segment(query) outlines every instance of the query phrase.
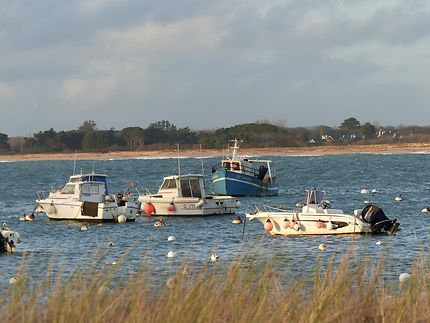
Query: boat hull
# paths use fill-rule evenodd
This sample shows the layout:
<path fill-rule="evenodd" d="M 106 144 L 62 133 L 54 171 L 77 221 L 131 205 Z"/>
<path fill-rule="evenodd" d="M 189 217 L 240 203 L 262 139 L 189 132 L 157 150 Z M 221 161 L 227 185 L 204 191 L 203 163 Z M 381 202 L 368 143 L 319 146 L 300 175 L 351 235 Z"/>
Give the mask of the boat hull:
<path fill-rule="evenodd" d="M 278 196 L 279 187 L 277 183 L 266 183 L 258 177 L 246 174 L 234 172 L 223 169 L 213 172 L 212 179 L 215 194 L 219 195 L 242 196 Z"/>
<path fill-rule="evenodd" d="M 255 214 L 247 214 L 247 218 L 251 220 L 255 219 L 261 222 L 264 226 L 266 231 L 269 231 L 273 235 L 325 235 L 348 234 L 360 234 L 373 233 L 370 225 L 354 215 L 344 214 L 310 214 L 283 212 L 258 212 Z M 266 230 L 271 227 L 273 228 L 270 230 Z M 267 225 L 269 221 L 271 224 Z"/>
<path fill-rule="evenodd" d="M 85 202 L 74 200 L 42 200 L 37 202 L 37 206 L 36 211 L 46 213 L 47 217 L 52 220 L 72 220 L 90 222 L 101 222 L 118 221 L 118 216 L 123 215 L 125 216 L 127 221 L 134 221 L 136 216 L 136 211 L 138 211 L 138 205 L 134 203 L 120 207 L 115 203 L 99 203 L 91 202 L 91 204 L 86 204 Z"/>
<path fill-rule="evenodd" d="M 182 198 L 184 197 L 166 198 L 147 195 L 143 195 L 138 199 L 142 203 L 141 207 L 144 212 L 148 214 L 146 207 L 148 203 L 151 204 L 154 211 L 149 214 L 157 216 L 202 216 L 215 215 L 234 214 L 239 206 L 238 200 L 234 198 L 220 197 L 207 198 L 203 199 L 197 198 Z"/>

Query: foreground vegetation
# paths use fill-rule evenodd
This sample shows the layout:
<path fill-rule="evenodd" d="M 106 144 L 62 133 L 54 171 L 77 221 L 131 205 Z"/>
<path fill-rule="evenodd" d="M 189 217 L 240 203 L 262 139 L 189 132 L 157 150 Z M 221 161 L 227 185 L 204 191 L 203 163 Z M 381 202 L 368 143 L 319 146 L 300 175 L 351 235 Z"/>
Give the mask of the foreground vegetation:
<path fill-rule="evenodd" d="M 183 128 L 178 128 L 173 124 L 165 120 L 150 124 L 147 128 L 135 127 L 128 127 L 121 130 L 116 130 L 112 128 L 108 130 L 100 130 L 94 121 L 90 120 L 86 121 L 76 130 L 64 131 L 57 131 L 53 129 L 38 132 L 31 137 L 21 137 L 9 138 L 7 134 L 0 133 L 0 153 L 51 153 L 80 151 L 85 152 L 97 152 L 131 150 L 148 150 L 171 149 L 179 143 L 183 149 L 203 147 L 221 149 L 226 147 L 228 140 L 235 138 L 244 140 L 243 147 L 261 148 L 266 147 L 296 147 L 334 145 L 402 143 L 430 142 L 430 127 L 407 126 L 397 127 L 384 127 L 367 122 L 362 124 L 356 119 L 352 117 L 343 121 L 339 127 L 330 127 L 322 125 L 309 128 L 302 127 L 290 128 L 283 125 L 264 122 L 237 125 L 227 128 L 194 131 L 187 127 Z"/>
<path fill-rule="evenodd" d="M 117 278 L 121 262 L 114 266 L 101 266 L 77 270 L 67 277 L 60 273 L 56 278 L 48 274 L 45 280 L 36 283 L 22 270 L 18 276 L 18 282 L 1 293 L 0 308 L 3 322 L 413 322 L 430 320 L 430 273 L 428 265 L 421 260 L 417 261 L 412 270 L 410 279 L 405 282 L 399 282 L 396 276 L 386 276 L 381 260 L 377 264 L 362 260 L 358 266 L 351 255 L 323 264 L 319 259 L 309 274 L 281 275 L 282 270 L 270 262 L 236 260 L 227 268 L 221 263 L 204 264 L 199 270 L 190 271 L 186 263 L 174 276 L 156 273 L 145 263 L 139 272 L 122 279 Z"/>

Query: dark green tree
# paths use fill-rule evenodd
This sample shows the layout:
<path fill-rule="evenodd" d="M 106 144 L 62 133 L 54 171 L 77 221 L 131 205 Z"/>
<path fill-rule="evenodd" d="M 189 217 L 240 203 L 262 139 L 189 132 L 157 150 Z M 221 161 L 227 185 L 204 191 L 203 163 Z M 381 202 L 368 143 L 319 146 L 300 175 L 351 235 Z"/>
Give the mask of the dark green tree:
<path fill-rule="evenodd" d="M 97 128 L 96 124 L 93 120 L 89 120 L 84 122 L 83 123 L 79 128 L 78 130 L 82 133 L 82 141 L 81 146 L 84 151 L 90 151 L 96 148 L 97 144 L 96 143 L 96 132 Z"/>
<path fill-rule="evenodd" d="M 340 128 L 345 130 L 352 131 L 352 132 L 357 130 L 360 126 L 360 122 L 355 118 L 354 117 L 350 117 L 350 118 L 344 120 L 340 126 Z"/>
<path fill-rule="evenodd" d="M 0 133 L 0 152 L 5 153 L 10 151 L 10 147 L 8 135 L 6 134 Z"/>
<path fill-rule="evenodd" d="M 365 123 L 365 124 L 361 126 L 361 132 L 365 139 L 372 139 L 376 137 L 376 134 L 377 130 L 375 126 L 368 122 Z"/>
<path fill-rule="evenodd" d="M 143 128 L 139 127 L 128 127 L 121 130 L 118 135 L 121 139 L 125 140 L 127 144 L 127 147 L 131 149 L 137 148 L 143 146 L 144 142 L 144 137 L 145 131 Z"/>

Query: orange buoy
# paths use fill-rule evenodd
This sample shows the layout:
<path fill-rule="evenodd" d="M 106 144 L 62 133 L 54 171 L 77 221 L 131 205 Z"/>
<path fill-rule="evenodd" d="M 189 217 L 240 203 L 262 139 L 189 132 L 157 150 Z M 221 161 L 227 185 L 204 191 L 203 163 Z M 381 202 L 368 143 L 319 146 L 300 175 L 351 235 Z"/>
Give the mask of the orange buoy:
<path fill-rule="evenodd" d="M 291 222 L 287 219 L 284 219 L 281 226 L 282 226 L 283 229 L 288 229 L 289 227 L 289 223 Z"/>
<path fill-rule="evenodd" d="M 174 202 L 170 203 L 168 207 L 167 208 L 168 211 L 170 212 L 174 212 L 176 209 L 175 205 L 172 203 Z"/>
<path fill-rule="evenodd" d="M 144 212 L 147 214 L 151 214 L 155 213 L 155 208 L 153 204 L 149 203 L 147 203 L 144 207 Z"/>
<path fill-rule="evenodd" d="M 316 227 L 319 228 L 324 228 L 325 224 L 323 221 L 319 220 L 316 222 Z"/>
<path fill-rule="evenodd" d="M 271 231 L 273 229 L 273 225 L 271 221 L 269 220 L 271 219 L 267 219 L 266 223 L 264 225 L 264 230 L 269 231 Z"/>

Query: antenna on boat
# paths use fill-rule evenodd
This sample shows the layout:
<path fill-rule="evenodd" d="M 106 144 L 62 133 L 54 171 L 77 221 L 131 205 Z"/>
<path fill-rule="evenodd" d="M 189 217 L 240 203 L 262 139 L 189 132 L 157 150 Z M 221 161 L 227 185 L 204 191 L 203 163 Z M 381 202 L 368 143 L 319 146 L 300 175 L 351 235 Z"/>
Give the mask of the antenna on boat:
<path fill-rule="evenodd" d="M 204 170 L 204 166 L 202 152 L 202 146 L 200 143 L 200 155 L 201 167 L 203 178 L 205 175 Z"/>
<path fill-rule="evenodd" d="M 180 157 L 179 159 L 180 155 L 179 144 L 177 144 L 177 150 L 178 156 L 177 160 L 178 164 L 178 176 L 180 176 Z"/>
<path fill-rule="evenodd" d="M 75 175 L 76 167 L 76 163 L 77 151 L 75 150 L 74 160 L 73 169 L 73 175 Z"/>
<path fill-rule="evenodd" d="M 93 165 L 92 172 L 94 175 L 95 171 L 95 160 L 93 160 Z"/>

